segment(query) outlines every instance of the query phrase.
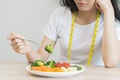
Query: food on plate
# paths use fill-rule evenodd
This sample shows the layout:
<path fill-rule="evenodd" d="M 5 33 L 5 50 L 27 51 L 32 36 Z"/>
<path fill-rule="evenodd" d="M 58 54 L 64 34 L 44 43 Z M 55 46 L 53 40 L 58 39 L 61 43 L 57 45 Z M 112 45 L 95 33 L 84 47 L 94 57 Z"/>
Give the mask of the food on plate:
<path fill-rule="evenodd" d="M 56 62 L 52 60 L 53 61 L 48 61 L 43 65 L 51 68 L 54 68 L 56 63 Z"/>
<path fill-rule="evenodd" d="M 65 62 L 56 62 L 53 60 L 45 62 L 41 60 L 37 60 L 31 64 L 31 70 L 43 72 L 73 72 L 81 70 L 83 68 L 79 65 L 70 65 L 69 63 Z"/>
<path fill-rule="evenodd" d="M 44 65 L 44 61 L 40 60 L 37 60 L 31 64 L 31 67 L 38 67 L 42 65 Z"/>
<path fill-rule="evenodd" d="M 57 67 L 63 67 L 67 68 L 70 67 L 70 64 L 66 62 L 61 62 L 63 63 L 58 62 L 54 65 Z"/>

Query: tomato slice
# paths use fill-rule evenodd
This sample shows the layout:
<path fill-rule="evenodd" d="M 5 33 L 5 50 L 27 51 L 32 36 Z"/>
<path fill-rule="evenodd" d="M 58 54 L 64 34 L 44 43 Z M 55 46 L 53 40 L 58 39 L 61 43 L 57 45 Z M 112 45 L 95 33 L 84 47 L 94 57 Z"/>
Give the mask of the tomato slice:
<path fill-rule="evenodd" d="M 70 67 L 70 64 L 66 62 L 64 62 L 63 61 L 62 66 L 66 68 Z"/>
<path fill-rule="evenodd" d="M 63 67 L 67 68 L 71 66 L 70 65 L 68 62 L 61 62 L 63 63 L 58 62 L 54 65 L 57 67 L 61 67 L 59 68 Z"/>
<path fill-rule="evenodd" d="M 57 67 L 62 67 L 61 63 L 59 62 L 58 62 L 54 65 Z"/>

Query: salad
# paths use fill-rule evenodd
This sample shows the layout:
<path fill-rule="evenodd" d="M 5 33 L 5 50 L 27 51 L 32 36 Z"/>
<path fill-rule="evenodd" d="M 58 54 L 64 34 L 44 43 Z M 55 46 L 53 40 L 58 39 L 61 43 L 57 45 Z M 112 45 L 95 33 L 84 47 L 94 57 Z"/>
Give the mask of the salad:
<path fill-rule="evenodd" d="M 83 68 L 79 65 L 71 65 L 67 62 L 56 62 L 53 60 L 45 62 L 41 60 L 36 60 L 36 61 L 32 63 L 30 69 L 35 71 L 46 72 L 73 72 L 81 70 Z"/>

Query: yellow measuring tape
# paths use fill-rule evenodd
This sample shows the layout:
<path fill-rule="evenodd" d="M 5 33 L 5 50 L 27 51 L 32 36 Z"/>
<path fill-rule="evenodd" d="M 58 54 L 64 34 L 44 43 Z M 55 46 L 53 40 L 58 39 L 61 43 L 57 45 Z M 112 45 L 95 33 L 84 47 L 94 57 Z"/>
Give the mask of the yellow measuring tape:
<path fill-rule="evenodd" d="M 92 64 L 91 63 L 92 58 L 94 50 L 95 43 L 98 30 L 98 26 L 100 18 L 100 12 L 98 12 L 97 15 L 96 22 L 94 28 L 94 30 L 92 38 L 92 43 L 90 49 L 88 60 L 88 65 Z M 68 48 L 68 61 L 70 64 L 71 55 L 72 41 L 74 30 L 75 21 L 77 13 L 74 13 L 72 19 L 72 23 L 70 33 L 69 43 Z"/>

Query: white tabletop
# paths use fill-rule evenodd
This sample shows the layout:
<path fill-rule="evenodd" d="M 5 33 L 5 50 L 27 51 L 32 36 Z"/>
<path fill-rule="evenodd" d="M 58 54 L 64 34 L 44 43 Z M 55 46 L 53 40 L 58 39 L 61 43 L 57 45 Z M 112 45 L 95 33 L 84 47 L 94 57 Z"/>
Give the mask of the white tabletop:
<path fill-rule="evenodd" d="M 29 65 L 30 64 L 23 62 L 0 62 L 0 80 L 120 80 L 120 67 L 114 68 L 106 68 L 98 66 L 85 66 L 86 68 L 87 69 L 83 72 L 77 75 L 72 76 L 68 77 L 58 78 L 50 78 L 46 77 L 36 76 L 29 74 L 25 68 L 27 68 L 25 67 Z"/>

